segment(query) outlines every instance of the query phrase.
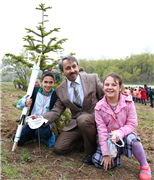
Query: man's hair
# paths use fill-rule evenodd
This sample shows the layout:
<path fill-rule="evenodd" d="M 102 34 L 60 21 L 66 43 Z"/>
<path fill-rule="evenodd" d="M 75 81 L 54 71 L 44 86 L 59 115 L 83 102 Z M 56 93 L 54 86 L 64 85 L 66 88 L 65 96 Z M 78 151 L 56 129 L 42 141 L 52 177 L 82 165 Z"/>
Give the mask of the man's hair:
<path fill-rule="evenodd" d="M 50 71 L 44 71 L 41 78 L 42 82 L 44 78 L 44 77 L 49 76 L 53 78 L 55 82 L 55 75 Z"/>
<path fill-rule="evenodd" d="M 120 87 L 123 83 L 121 77 L 117 74 L 113 72 L 112 72 L 108 74 L 108 76 L 107 74 L 103 80 L 103 86 L 104 84 L 104 83 L 107 78 L 107 77 L 111 77 L 114 78 L 115 83 L 117 79 Z M 126 89 L 128 89 L 127 87 Z"/>
<path fill-rule="evenodd" d="M 74 57 L 70 55 L 66 55 L 68 56 L 63 56 L 59 62 L 59 68 L 62 72 L 63 70 L 63 62 L 65 59 L 69 60 L 74 61 L 78 64 L 77 65 L 79 64 L 77 59 Z"/>

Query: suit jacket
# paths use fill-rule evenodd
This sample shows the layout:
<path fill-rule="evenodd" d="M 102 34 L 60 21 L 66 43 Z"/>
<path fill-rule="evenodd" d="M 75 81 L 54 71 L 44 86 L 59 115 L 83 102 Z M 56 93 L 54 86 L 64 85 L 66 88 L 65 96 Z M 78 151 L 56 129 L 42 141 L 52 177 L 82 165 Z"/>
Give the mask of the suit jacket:
<path fill-rule="evenodd" d="M 97 74 L 80 74 L 82 85 L 83 87 L 84 97 L 82 109 L 79 108 L 69 100 L 68 96 L 67 87 L 67 82 L 66 80 L 56 88 L 57 100 L 55 104 L 55 107 L 47 113 L 43 115 L 43 117 L 49 120 L 46 125 L 48 125 L 58 119 L 65 110 L 67 106 L 70 110 L 72 115 L 72 117 L 68 124 L 64 127 L 63 131 L 68 131 L 72 129 L 77 126 L 76 119 L 78 117 L 81 115 L 86 114 L 93 114 L 94 116 L 94 108 L 96 104 L 99 100 L 103 98 L 104 94 L 103 89 L 103 85 L 100 81 Z"/>

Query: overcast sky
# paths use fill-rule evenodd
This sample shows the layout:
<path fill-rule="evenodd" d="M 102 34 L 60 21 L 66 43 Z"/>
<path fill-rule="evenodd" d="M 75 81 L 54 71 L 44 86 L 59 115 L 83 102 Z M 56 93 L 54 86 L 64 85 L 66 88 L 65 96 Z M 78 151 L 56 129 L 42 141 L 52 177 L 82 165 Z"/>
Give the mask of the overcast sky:
<path fill-rule="evenodd" d="M 37 31 L 36 27 L 38 22 L 41 22 L 41 11 L 34 9 L 39 6 L 40 3 L 45 3 L 46 6 L 52 6 L 53 9 L 47 10 L 46 14 L 49 15 L 46 19 L 50 20 L 45 25 L 47 31 L 60 27 L 60 32 L 55 33 L 49 37 L 54 36 L 59 38 L 57 39 L 65 38 L 69 39 L 62 45 L 64 49 L 63 55 L 73 52 L 76 53 L 77 58 L 95 59 L 104 58 L 120 59 L 131 55 L 131 53 L 135 54 L 139 54 L 147 50 L 151 53 L 154 53 L 154 0 L 87 0 L 17 0 L 0 0 L 0 59 L 2 59 L 5 53 L 11 53 L 15 55 L 19 55 L 21 48 L 28 42 L 24 42 L 22 38 L 27 35 L 25 28 L 29 28 L 33 30 Z M 57 58 L 57 53 L 49 54 L 51 58 Z M 48 36 L 45 41 L 48 42 Z"/>

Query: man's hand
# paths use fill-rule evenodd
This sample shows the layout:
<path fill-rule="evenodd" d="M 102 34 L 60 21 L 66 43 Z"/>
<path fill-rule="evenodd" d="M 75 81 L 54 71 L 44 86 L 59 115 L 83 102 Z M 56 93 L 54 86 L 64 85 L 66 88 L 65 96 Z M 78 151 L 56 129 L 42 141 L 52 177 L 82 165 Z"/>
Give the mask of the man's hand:
<path fill-rule="evenodd" d="M 110 170 L 111 168 L 111 164 L 115 165 L 114 164 L 114 162 L 113 158 L 112 158 L 109 156 L 104 156 L 102 161 L 101 164 L 101 166 L 104 162 L 104 168 L 106 172 L 108 168 L 108 165 Z"/>
<path fill-rule="evenodd" d="M 34 119 L 39 118 L 41 118 L 41 116 L 35 115 L 31 115 L 30 118 Z"/>
<path fill-rule="evenodd" d="M 30 107 L 32 103 L 32 99 L 27 99 L 26 104 L 27 107 Z"/>

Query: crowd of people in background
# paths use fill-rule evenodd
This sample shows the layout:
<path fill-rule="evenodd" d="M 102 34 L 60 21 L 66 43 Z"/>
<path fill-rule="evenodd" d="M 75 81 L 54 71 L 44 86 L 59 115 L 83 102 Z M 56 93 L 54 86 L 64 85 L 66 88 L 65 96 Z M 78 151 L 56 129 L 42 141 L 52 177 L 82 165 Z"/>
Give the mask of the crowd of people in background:
<path fill-rule="evenodd" d="M 136 102 L 142 103 L 143 105 L 147 105 L 147 103 L 150 103 L 150 107 L 154 108 L 153 102 L 154 100 L 154 88 L 153 90 L 150 86 L 149 88 L 145 83 L 143 87 L 140 86 L 135 88 L 133 87 L 125 87 L 124 92 L 124 93 L 132 95 L 133 101 Z"/>

